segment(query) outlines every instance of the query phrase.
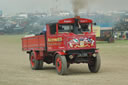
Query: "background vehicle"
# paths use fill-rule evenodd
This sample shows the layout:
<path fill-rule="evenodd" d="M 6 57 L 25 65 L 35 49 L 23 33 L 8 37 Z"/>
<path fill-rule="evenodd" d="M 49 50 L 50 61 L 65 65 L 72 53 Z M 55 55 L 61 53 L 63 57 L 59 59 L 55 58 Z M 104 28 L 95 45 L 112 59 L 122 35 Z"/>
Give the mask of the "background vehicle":
<path fill-rule="evenodd" d="M 100 37 L 96 37 L 97 41 L 107 41 L 109 43 L 114 43 L 114 31 L 112 27 L 103 27 L 105 28 L 101 28 L 100 33 Z"/>

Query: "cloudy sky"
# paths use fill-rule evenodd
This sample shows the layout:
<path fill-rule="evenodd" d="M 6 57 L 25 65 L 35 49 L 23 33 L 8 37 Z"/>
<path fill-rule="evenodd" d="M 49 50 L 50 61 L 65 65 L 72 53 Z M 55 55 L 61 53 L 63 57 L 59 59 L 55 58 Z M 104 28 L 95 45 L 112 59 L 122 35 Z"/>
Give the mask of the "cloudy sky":
<path fill-rule="evenodd" d="M 22 11 L 29 12 L 33 12 L 37 10 L 38 11 L 43 11 L 41 12 L 46 11 L 44 12 L 51 10 L 49 9 L 54 8 L 58 7 L 56 8 L 64 10 L 70 10 L 68 11 L 72 10 L 72 7 L 71 0 L 0 0 L 0 10 L 3 10 L 4 13 L 13 14 L 17 13 L 18 12 L 24 12 Z M 128 0 L 91 0 L 93 1 L 88 4 L 89 6 L 86 8 L 84 9 L 95 10 L 128 10 Z"/>

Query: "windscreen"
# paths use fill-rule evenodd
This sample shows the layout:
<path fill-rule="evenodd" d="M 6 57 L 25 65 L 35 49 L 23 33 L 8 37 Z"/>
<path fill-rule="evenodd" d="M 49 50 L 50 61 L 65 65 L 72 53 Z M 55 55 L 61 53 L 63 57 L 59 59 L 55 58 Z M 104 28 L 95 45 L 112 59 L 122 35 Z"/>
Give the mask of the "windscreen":
<path fill-rule="evenodd" d="M 83 23 L 85 24 L 80 24 L 81 26 L 81 31 L 84 32 L 90 32 L 91 30 L 91 24 L 89 23 Z"/>
<path fill-rule="evenodd" d="M 63 24 L 59 25 L 58 29 L 59 33 L 60 33 L 69 32 L 67 33 L 72 32 L 73 34 L 74 30 L 76 30 L 77 29 L 79 33 L 78 34 L 82 33 L 83 32 L 90 32 L 91 28 L 91 24 L 87 23 L 81 23 L 83 24 L 79 24 L 81 25 L 76 28 L 74 24 Z"/>
<path fill-rule="evenodd" d="M 73 28 L 73 25 L 69 24 L 65 25 L 59 25 L 58 29 L 60 34 L 62 31 L 62 33 L 65 32 L 72 32 Z"/>

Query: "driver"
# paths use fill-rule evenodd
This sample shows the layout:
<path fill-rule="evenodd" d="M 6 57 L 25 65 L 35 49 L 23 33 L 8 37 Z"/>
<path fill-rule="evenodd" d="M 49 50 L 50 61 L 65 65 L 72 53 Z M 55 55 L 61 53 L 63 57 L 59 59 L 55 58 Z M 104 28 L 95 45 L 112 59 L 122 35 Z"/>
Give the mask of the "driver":
<path fill-rule="evenodd" d="M 82 32 L 82 31 L 80 23 L 80 17 L 75 17 L 74 30 L 72 31 L 76 34 L 81 34 Z"/>

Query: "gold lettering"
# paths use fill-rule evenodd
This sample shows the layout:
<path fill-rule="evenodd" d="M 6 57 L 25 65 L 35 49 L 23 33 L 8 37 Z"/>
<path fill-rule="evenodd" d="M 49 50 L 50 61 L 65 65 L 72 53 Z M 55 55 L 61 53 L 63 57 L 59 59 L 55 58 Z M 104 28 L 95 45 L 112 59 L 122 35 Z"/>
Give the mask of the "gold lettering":
<path fill-rule="evenodd" d="M 53 42 L 62 41 L 62 40 L 61 36 L 60 38 L 48 38 L 48 42 Z"/>

